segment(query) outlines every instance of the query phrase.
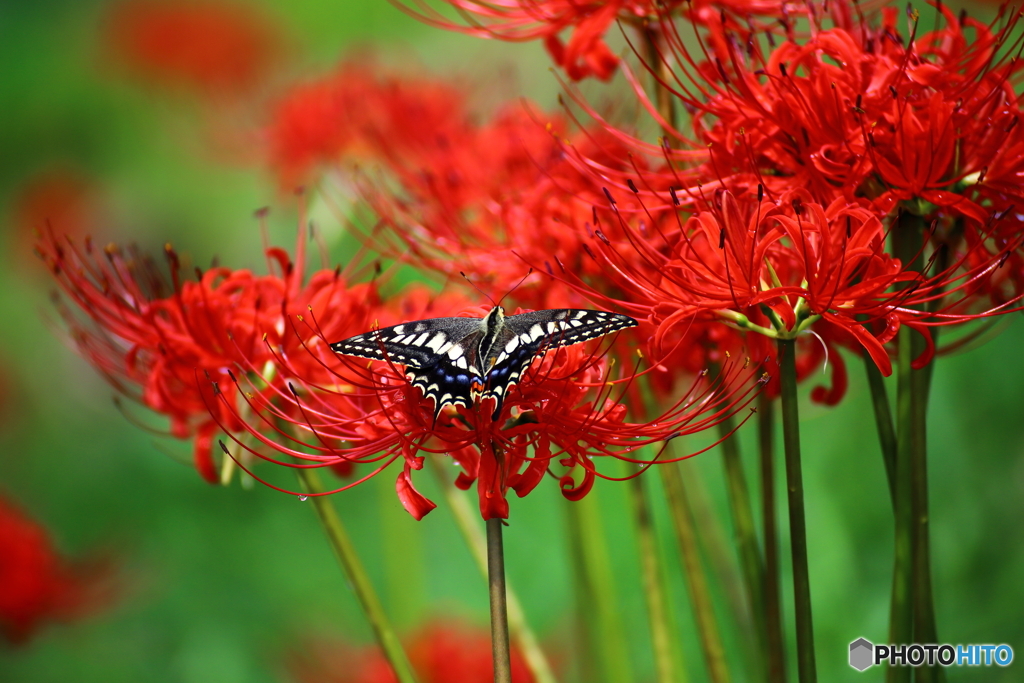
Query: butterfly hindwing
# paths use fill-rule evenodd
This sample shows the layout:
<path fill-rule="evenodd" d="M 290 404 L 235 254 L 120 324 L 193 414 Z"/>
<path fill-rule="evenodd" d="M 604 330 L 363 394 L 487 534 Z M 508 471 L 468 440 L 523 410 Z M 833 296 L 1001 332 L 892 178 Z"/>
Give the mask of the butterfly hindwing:
<path fill-rule="evenodd" d="M 421 320 L 372 331 L 330 345 L 331 349 L 340 354 L 404 364 L 409 381 L 434 401 L 434 419 L 446 405 L 462 405 L 468 407 L 485 398 L 494 398 L 496 403 L 491 419 L 498 420 L 509 388 L 517 383 L 530 362 L 547 349 L 584 342 L 638 324 L 630 317 L 618 314 L 580 309 L 556 309 L 535 311 L 506 317 L 500 307 L 495 307 L 484 319 L 458 317 Z"/>

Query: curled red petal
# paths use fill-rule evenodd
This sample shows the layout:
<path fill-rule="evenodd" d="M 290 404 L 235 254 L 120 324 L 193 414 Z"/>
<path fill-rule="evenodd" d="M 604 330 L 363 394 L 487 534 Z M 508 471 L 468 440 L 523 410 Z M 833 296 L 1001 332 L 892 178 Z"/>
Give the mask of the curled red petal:
<path fill-rule="evenodd" d="M 411 469 L 407 462 L 396 480 L 396 489 L 399 500 L 408 513 L 417 520 L 421 520 L 425 515 L 435 508 L 436 504 L 417 491 L 413 485 L 411 478 Z"/>
<path fill-rule="evenodd" d="M 566 475 L 560 478 L 559 484 L 562 493 L 565 498 L 572 501 L 577 501 L 583 498 L 591 489 L 594 483 L 594 474 L 591 470 L 585 469 L 583 480 L 577 485 L 571 475 Z"/>

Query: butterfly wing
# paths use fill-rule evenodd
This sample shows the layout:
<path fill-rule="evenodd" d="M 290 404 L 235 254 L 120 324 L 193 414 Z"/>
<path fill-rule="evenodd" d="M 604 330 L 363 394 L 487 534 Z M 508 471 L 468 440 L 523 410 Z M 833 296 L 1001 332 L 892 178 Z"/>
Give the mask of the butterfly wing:
<path fill-rule="evenodd" d="M 497 401 L 492 418 L 497 420 L 500 415 L 504 400 L 509 388 L 518 382 L 522 374 L 536 356 L 551 348 L 577 344 L 637 325 L 637 321 L 625 315 L 600 311 L 577 309 L 552 309 L 531 312 L 505 317 L 504 327 L 493 345 L 487 359 L 481 360 L 486 374 L 485 387 L 480 398 L 492 397 Z"/>
<path fill-rule="evenodd" d="M 480 319 L 453 317 L 429 319 L 406 323 L 361 334 L 330 345 L 332 350 L 340 354 L 378 360 L 386 360 L 405 366 L 407 377 L 412 385 L 420 388 L 424 396 L 434 400 L 434 420 L 446 405 L 462 405 L 468 407 L 473 406 L 472 383 L 481 376 L 476 359 L 478 342 L 481 335 Z"/>

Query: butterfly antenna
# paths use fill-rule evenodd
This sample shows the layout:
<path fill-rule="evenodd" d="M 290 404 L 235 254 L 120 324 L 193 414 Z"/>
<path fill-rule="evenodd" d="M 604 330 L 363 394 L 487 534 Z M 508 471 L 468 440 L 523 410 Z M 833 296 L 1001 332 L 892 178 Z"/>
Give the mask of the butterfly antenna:
<path fill-rule="evenodd" d="M 533 268 L 531 267 L 526 275 L 522 278 L 507 292 L 502 296 L 498 303 L 500 305 L 501 301 L 502 301 L 518 288 L 533 272 Z"/>
<path fill-rule="evenodd" d="M 492 298 L 492 297 L 478 287 L 463 271 L 459 271 L 460 275 L 475 289 L 489 300 L 494 307 L 498 305 Z"/>

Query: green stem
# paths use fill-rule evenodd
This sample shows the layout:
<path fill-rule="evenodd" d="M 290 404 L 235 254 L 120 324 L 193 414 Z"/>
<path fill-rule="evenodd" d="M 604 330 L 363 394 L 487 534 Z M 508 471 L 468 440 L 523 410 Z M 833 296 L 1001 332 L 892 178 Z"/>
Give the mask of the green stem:
<path fill-rule="evenodd" d="M 465 496 L 452 482 L 448 472 L 443 469 L 440 458 L 427 458 L 439 482 L 455 522 L 482 574 L 487 578 L 487 542 L 484 534 L 479 525 L 479 515 L 468 502 Z M 523 655 L 525 661 L 533 676 L 536 683 L 555 683 L 556 679 L 550 664 L 535 635 L 528 625 L 520 602 L 511 584 L 506 580 L 507 611 L 510 635 Z"/>
<path fill-rule="evenodd" d="M 681 554 L 703 654 L 710 683 L 728 683 L 730 678 L 705 572 L 700 559 L 693 516 L 680 463 L 670 463 L 659 466 L 659 470 L 663 480 Z"/>
<path fill-rule="evenodd" d="M 933 362 L 921 370 L 911 370 L 912 417 L 911 430 L 911 514 L 912 518 L 913 578 L 914 600 L 913 625 L 914 641 L 924 643 L 939 643 L 938 639 L 930 567 L 929 511 L 928 496 L 926 415 Z M 916 680 L 931 683 L 945 679 L 942 667 L 934 665 L 917 668 Z M 912 354 L 915 358 L 924 349 L 924 340 L 915 334 Z"/>
<path fill-rule="evenodd" d="M 636 476 L 629 481 L 629 489 L 638 541 L 644 590 L 652 638 L 652 645 L 658 681 L 662 683 L 685 680 L 684 670 L 676 665 L 674 653 L 679 650 L 673 647 L 672 629 L 669 622 L 667 590 L 664 581 L 661 561 L 658 555 L 657 544 L 653 526 L 652 511 L 645 489 L 645 484 L 641 476 Z"/>
<path fill-rule="evenodd" d="M 891 407 L 886 387 L 881 372 L 866 350 L 863 354 L 864 363 L 871 394 L 877 431 L 888 483 L 891 501 L 895 510 L 896 483 L 897 437 L 893 424 Z"/>
<path fill-rule="evenodd" d="M 614 599 L 618 592 L 611 571 L 610 560 L 600 519 L 597 491 L 592 491 L 580 501 L 568 502 L 570 531 L 579 541 L 579 554 L 580 566 L 576 567 L 577 579 L 586 583 L 587 610 L 592 610 L 594 631 L 592 641 L 604 683 L 630 683 L 633 678 L 621 616 Z"/>
<path fill-rule="evenodd" d="M 775 490 L 774 423 L 774 401 L 763 391 L 758 398 L 758 421 L 764 549 L 764 601 L 767 649 L 768 653 L 768 680 L 772 683 L 785 683 L 785 655 L 782 623 L 781 600 L 781 587 Z"/>
<path fill-rule="evenodd" d="M 913 494 L 912 477 L 912 432 L 908 427 L 912 421 L 914 402 L 911 390 L 912 331 L 904 325 L 898 333 L 897 388 L 897 401 L 898 419 L 895 500 L 895 538 L 893 584 L 890 611 L 890 629 L 889 642 L 893 644 L 907 644 L 913 642 L 912 604 L 913 592 L 913 521 L 912 498 Z M 890 683 L 909 683 L 912 671 L 910 667 L 889 667 L 886 680 Z"/>
<path fill-rule="evenodd" d="M 728 498 L 734 524 L 735 538 L 755 631 L 759 658 L 758 669 L 764 669 L 767 658 L 765 619 L 763 587 L 764 583 L 764 568 L 756 535 L 750 495 L 743 468 L 737 439 L 730 437 L 724 440 L 721 445 L 728 491 Z M 722 437 L 733 431 L 736 423 L 731 416 L 718 425 Z"/>
<path fill-rule="evenodd" d="M 798 406 L 797 402 L 795 356 L 795 340 L 779 339 L 777 343 L 781 366 L 780 372 L 785 463 L 788 493 L 790 535 L 793 571 L 798 673 L 799 683 L 813 683 L 816 679 L 816 668 L 814 647 L 812 609 L 810 593 L 806 528 L 801 465 Z"/>
<path fill-rule="evenodd" d="M 373 630 L 379 644 L 390 664 L 399 683 L 416 683 L 416 677 L 396 634 L 383 609 L 376 593 L 337 512 L 327 496 L 315 495 L 324 491 L 318 472 L 309 468 L 297 468 L 296 471 L 304 492 L 311 494 L 311 500 L 344 573 L 352 587 Z"/>
<path fill-rule="evenodd" d="M 511 683 L 511 670 L 509 638 L 502 531 L 504 522 L 501 518 L 486 519 L 486 535 L 489 595 L 491 622 L 491 635 L 494 676 L 494 683 Z"/>

